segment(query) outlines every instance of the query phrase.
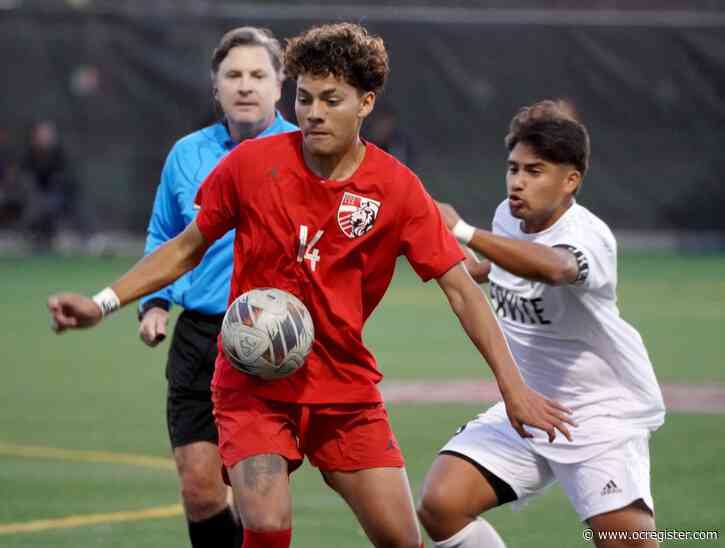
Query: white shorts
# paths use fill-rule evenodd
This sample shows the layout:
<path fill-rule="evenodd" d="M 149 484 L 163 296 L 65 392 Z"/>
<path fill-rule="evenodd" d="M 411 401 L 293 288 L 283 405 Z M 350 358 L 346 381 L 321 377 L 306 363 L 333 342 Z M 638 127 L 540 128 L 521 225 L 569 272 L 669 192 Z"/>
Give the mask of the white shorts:
<path fill-rule="evenodd" d="M 550 460 L 537 453 L 533 444 L 519 436 L 513 428 L 505 415 L 488 412 L 480 415 L 471 421 L 444 446 L 440 451 L 458 453 L 474 461 L 510 485 L 518 497 L 514 509 L 524 504 L 528 498 L 539 494 L 558 480 L 582 521 L 603 513 L 623 508 L 640 498 L 654 514 L 654 508 L 650 484 L 650 464 L 648 440 L 646 436 L 625 439 L 620 443 L 613 442 L 612 446 L 598 455 L 580 462 L 562 463 Z"/>

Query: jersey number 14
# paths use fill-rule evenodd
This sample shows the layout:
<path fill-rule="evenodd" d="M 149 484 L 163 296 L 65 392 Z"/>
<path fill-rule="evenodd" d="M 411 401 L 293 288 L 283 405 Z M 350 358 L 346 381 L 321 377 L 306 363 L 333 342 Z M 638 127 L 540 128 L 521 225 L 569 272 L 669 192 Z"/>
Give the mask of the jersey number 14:
<path fill-rule="evenodd" d="M 324 234 L 324 230 L 318 230 L 313 238 L 309 243 L 307 242 L 309 229 L 306 225 L 300 225 L 299 236 L 299 241 L 297 257 L 297 262 L 301 263 L 305 260 L 310 260 L 310 269 L 314 272 L 316 269 L 317 264 L 320 260 L 319 250 L 313 246 L 317 244 Z"/>

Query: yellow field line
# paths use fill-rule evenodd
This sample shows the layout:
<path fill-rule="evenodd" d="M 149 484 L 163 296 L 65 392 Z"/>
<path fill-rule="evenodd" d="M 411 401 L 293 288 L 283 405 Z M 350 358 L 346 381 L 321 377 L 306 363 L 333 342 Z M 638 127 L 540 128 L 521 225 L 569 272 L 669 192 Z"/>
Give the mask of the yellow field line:
<path fill-rule="evenodd" d="M 30 458 L 37 458 L 84 462 L 120 464 L 170 470 L 175 470 L 175 464 L 173 460 L 168 458 L 99 451 L 83 451 L 34 446 L 28 446 L 0 443 L 0 455 Z"/>
<path fill-rule="evenodd" d="M 119 464 L 169 470 L 175 470 L 175 465 L 173 459 L 140 455 L 99 451 L 84 451 L 35 446 L 27 446 L 4 443 L 0 442 L 0 455 L 22 457 L 84 462 Z M 0 535 L 7 534 L 26 533 L 54 529 L 70 528 L 109 523 L 171 517 L 183 514 L 183 510 L 180 504 L 176 504 L 142 510 L 67 516 L 62 518 L 38 520 L 24 522 L 0 524 Z"/>
<path fill-rule="evenodd" d="M 81 515 L 73 515 L 55 519 L 36 520 L 28 522 L 16 523 L 9 523 L 0 525 L 0 535 L 35 532 L 52 529 L 63 529 L 102 524 L 160 518 L 174 517 L 182 514 L 183 510 L 180 504 L 164 506 L 135 511 L 126 511 Z"/>

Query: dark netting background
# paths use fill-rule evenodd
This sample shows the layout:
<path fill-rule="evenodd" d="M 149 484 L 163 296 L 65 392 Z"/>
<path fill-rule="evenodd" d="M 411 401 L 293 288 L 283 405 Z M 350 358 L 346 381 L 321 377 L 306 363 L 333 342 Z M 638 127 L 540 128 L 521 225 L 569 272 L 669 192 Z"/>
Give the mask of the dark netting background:
<path fill-rule="evenodd" d="M 595 6 L 617 11 L 581 10 L 582 2 L 549 2 L 553 10 L 543 11 L 541 2 L 486 2 L 489 12 L 476 2 L 450 2 L 450 11 L 440 10 L 441 2 L 368 2 L 368 7 L 320 8 L 314 3 L 155 2 L 149 3 L 99 2 L 0 2 L 0 55 L 3 63 L 1 122 L 17 145 L 33 120 L 55 119 L 73 160 L 81 188 L 81 202 L 97 229 L 144 231 L 164 157 L 175 140 L 209 121 L 212 113 L 208 72 L 211 52 L 223 31 L 245 24 L 268 26 L 281 38 L 320 22 L 353 17 L 384 37 L 391 55 L 392 73 L 380 109 L 395 113 L 407 158 L 435 197 L 454 203 L 469 220 L 485 226 L 504 193 L 505 152 L 502 139 L 512 114 L 521 106 L 543 98 L 562 97 L 571 100 L 593 136 L 593 162 L 579 200 L 619 229 L 725 229 L 725 188 L 720 179 L 725 170 L 725 155 L 720 150 L 725 140 L 725 14 L 716 2 L 689 2 L 684 12 L 676 2 L 658 2 L 659 12 L 640 12 L 653 2 L 615 2 L 598 2 Z M 282 110 L 291 114 L 293 86 L 288 82 Z"/>

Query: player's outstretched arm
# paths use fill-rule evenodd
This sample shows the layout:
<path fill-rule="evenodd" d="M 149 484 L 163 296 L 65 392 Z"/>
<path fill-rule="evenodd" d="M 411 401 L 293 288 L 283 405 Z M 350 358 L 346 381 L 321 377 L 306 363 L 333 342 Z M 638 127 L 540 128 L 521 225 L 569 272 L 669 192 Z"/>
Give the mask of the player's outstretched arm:
<path fill-rule="evenodd" d="M 571 411 L 559 403 L 544 397 L 527 386 L 521 377 L 499 325 L 481 289 L 475 284 L 460 262 L 437 280 L 467 334 L 491 368 L 503 396 L 509 418 L 513 426 L 522 437 L 532 437 L 524 428 L 524 424 L 547 432 L 550 441 L 554 440 L 557 430 L 571 441 L 571 436 L 567 424 L 576 425 L 569 416 Z"/>
<path fill-rule="evenodd" d="M 448 227 L 452 230 L 459 241 L 510 273 L 520 277 L 553 285 L 560 285 L 572 283 L 577 279 L 579 268 L 574 254 L 569 249 L 552 247 L 545 245 L 503 237 L 465 223 L 454 208 L 448 204 L 439 203 L 438 205 Z"/>
<path fill-rule="evenodd" d="M 53 295 L 48 299 L 48 307 L 51 314 L 53 328 L 58 334 L 68 329 L 88 328 L 98 324 L 104 315 L 147 294 L 158 290 L 174 281 L 199 263 L 210 244 L 204 239 L 195 222 L 191 222 L 183 232 L 143 258 L 109 288 L 104 290 L 94 299 L 73 293 L 64 293 Z"/>

